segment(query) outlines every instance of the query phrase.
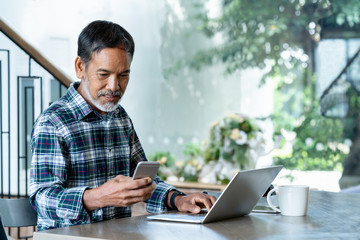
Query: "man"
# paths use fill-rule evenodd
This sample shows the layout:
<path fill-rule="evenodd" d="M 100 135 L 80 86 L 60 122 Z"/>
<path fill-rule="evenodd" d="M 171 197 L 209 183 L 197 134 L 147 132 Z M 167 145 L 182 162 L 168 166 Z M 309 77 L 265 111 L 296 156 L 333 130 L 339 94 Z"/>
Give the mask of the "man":
<path fill-rule="evenodd" d="M 94 21 L 84 28 L 78 39 L 78 56 L 75 61 L 76 76 L 82 81 L 73 83 L 64 97 L 53 104 L 40 115 L 33 128 L 31 143 L 33 155 L 30 179 L 30 200 L 38 214 L 38 230 L 48 229 L 95 222 L 114 218 L 127 217 L 131 216 L 130 206 L 138 202 L 147 201 L 147 212 L 160 212 L 173 209 L 186 212 L 199 213 L 203 207 L 210 209 L 216 200 L 213 196 L 198 193 L 186 196 L 175 188 L 163 182 L 157 176 L 152 184 L 150 177 L 132 181 L 131 177 L 138 162 L 147 161 L 131 120 L 123 108 L 118 104 L 124 93 L 129 82 L 130 68 L 134 52 L 134 43 L 130 34 L 119 25 L 105 21 Z"/>

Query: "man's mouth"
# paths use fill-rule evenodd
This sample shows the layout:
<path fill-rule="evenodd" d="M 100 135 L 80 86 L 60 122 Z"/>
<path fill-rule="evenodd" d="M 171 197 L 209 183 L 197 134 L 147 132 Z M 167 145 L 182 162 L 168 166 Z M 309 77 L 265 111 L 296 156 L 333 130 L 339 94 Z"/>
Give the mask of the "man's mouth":
<path fill-rule="evenodd" d="M 111 102 L 115 101 L 118 97 L 119 96 L 107 95 L 103 95 L 103 96 L 107 102 Z"/>
<path fill-rule="evenodd" d="M 119 91 L 113 91 L 115 92 L 108 90 L 106 91 L 99 91 L 98 93 L 98 97 L 103 97 L 105 101 L 110 103 L 117 102 L 118 102 L 120 98 L 121 98 L 123 94 Z"/>

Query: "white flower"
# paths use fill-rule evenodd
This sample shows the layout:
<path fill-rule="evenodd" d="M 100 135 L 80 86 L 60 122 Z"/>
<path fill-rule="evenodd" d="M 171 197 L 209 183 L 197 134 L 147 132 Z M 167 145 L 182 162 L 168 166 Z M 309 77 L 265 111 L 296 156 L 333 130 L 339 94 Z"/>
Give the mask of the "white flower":
<path fill-rule="evenodd" d="M 344 140 L 344 144 L 348 146 L 349 147 L 351 147 L 352 143 L 352 140 L 347 138 L 347 139 Z"/>
<path fill-rule="evenodd" d="M 311 146 L 313 143 L 313 139 L 309 137 L 305 139 L 305 143 L 307 146 Z"/>
<path fill-rule="evenodd" d="M 322 151 L 324 149 L 324 145 L 323 144 L 319 142 L 320 143 L 317 143 L 315 147 L 317 151 Z"/>
<path fill-rule="evenodd" d="M 214 142 L 218 142 L 221 141 L 221 134 L 220 129 L 218 124 L 213 130 L 212 132 L 214 140 L 216 141 Z"/>
<path fill-rule="evenodd" d="M 179 178 L 173 175 L 171 175 L 167 177 L 167 181 L 171 182 L 175 182 L 179 181 Z"/>
<path fill-rule="evenodd" d="M 201 156 L 197 157 L 197 162 L 199 167 L 203 166 L 204 165 L 204 161 L 203 157 L 199 157 Z"/>
<path fill-rule="evenodd" d="M 218 124 L 219 126 L 219 121 L 216 121 L 211 124 L 211 128 L 213 128 L 217 126 Z"/>
<path fill-rule="evenodd" d="M 249 149 L 246 154 L 248 159 L 247 164 L 245 164 L 245 169 L 251 169 L 255 168 L 259 155 L 256 150 L 252 149 Z"/>
<path fill-rule="evenodd" d="M 226 152 L 231 152 L 232 149 L 230 145 L 231 145 L 230 139 L 226 138 L 225 137 L 224 142 L 223 151 Z"/>
<path fill-rule="evenodd" d="M 254 134 L 254 136 L 249 139 L 248 140 L 248 144 L 250 148 L 257 151 L 258 155 L 262 155 L 264 154 L 271 149 L 273 144 L 272 140 L 266 139 L 262 133 L 260 132 L 258 132 Z"/>
<path fill-rule="evenodd" d="M 285 140 L 290 141 L 294 140 L 296 137 L 296 132 L 292 131 L 288 131 L 282 128 L 281 130 L 281 134 L 284 136 Z"/>
<path fill-rule="evenodd" d="M 208 163 L 208 164 L 204 166 L 199 174 L 199 182 L 206 183 L 215 184 L 218 182 L 218 178 L 222 179 L 226 178 L 230 180 L 236 172 L 240 171 L 239 170 L 236 164 L 221 159 L 218 161 L 212 161 Z"/>
<path fill-rule="evenodd" d="M 335 151 L 337 147 L 337 143 L 335 142 L 330 142 L 326 145 L 333 151 Z"/>
<path fill-rule="evenodd" d="M 218 172 L 221 170 L 221 167 L 217 161 L 211 161 L 206 165 L 204 166 L 199 174 L 199 182 L 215 184 L 217 181 L 216 177 Z"/>
<path fill-rule="evenodd" d="M 345 154 L 349 154 L 350 150 L 350 149 L 347 145 L 340 143 L 337 145 L 337 148 Z"/>
<path fill-rule="evenodd" d="M 260 147 L 260 145 L 265 144 L 265 140 L 262 134 L 263 133 L 257 132 L 255 133 L 254 133 L 252 137 L 248 139 L 248 143 L 249 147 L 255 149 Z"/>
<path fill-rule="evenodd" d="M 230 139 L 234 140 L 234 141 L 238 139 L 240 136 L 240 130 L 237 128 L 236 128 L 232 129 L 232 130 L 229 137 L 230 137 Z"/>
<path fill-rule="evenodd" d="M 236 142 L 236 144 L 240 145 L 244 145 L 247 141 L 247 134 L 243 131 L 240 130 L 239 133 L 240 136 L 239 137 L 235 142 Z"/>
<path fill-rule="evenodd" d="M 236 172 L 240 171 L 239 170 L 238 168 L 234 163 L 226 161 L 221 159 L 218 163 L 221 167 L 221 170 L 219 174 L 218 174 L 220 178 L 226 178 L 230 180 Z"/>
<path fill-rule="evenodd" d="M 173 174 L 172 173 L 172 172 L 170 168 L 167 168 L 165 167 L 161 169 L 162 174 L 166 175 L 167 177 Z"/>
<path fill-rule="evenodd" d="M 232 113 L 228 115 L 227 118 L 230 118 L 239 120 L 240 118 L 240 116 L 238 114 Z"/>
<path fill-rule="evenodd" d="M 194 166 L 189 164 L 187 164 L 184 169 L 184 172 L 189 175 L 196 175 L 196 170 Z"/>
<path fill-rule="evenodd" d="M 175 166 L 179 168 L 183 167 L 184 163 L 184 161 L 176 161 L 175 164 Z"/>

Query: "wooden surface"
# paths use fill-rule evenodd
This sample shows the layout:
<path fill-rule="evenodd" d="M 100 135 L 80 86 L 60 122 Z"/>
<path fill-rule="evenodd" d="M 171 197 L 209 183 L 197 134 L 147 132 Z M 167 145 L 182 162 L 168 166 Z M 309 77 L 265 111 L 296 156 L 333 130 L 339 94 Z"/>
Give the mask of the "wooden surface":
<path fill-rule="evenodd" d="M 99 223 L 75 226 L 70 227 L 39 232 L 34 233 L 35 240 L 79 239 L 152 239 L 253 239 L 360 239 L 360 194 L 336 193 L 312 191 L 310 193 L 308 215 L 303 217 L 286 217 L 279 214 L 265 214 L 253 213 L 247 216 L 205 224 L 195 224 L 162 222 L 150 221 L 146 220 L 146 216 L 138 216 L 129 218 L 109 220 Z"/>

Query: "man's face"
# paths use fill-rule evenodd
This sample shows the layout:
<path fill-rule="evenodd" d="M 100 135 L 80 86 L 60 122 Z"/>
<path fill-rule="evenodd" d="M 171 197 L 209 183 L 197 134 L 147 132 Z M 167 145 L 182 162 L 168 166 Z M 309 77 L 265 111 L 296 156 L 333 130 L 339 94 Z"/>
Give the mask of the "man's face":
<path fill-rule="evenodd" d="M 81 80 L 81 84 L 77 90 L 91 106 L 101 114 L 115 110 L 117 105 L 125 91 L 129 80 L 130 68 L 132 58 L 130 54 L 119 48 L 106 48 L 97 53 L 93 53 L 91 61 L 88 63 L 86 68 L 80 57 L 75 60 L 75 65 L 77 77 Z"/>

